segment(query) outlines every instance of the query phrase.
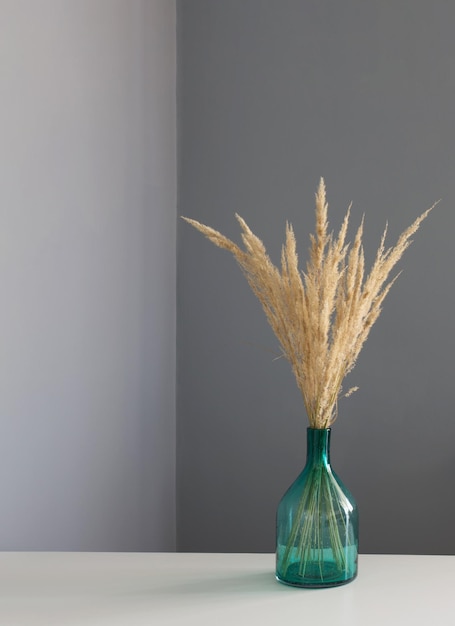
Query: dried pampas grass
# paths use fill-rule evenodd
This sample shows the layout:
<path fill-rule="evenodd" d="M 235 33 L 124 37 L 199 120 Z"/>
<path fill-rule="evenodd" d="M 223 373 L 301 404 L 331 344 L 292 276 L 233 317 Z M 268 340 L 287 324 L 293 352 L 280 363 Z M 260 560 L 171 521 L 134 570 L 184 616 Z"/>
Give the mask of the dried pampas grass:
<path fill-rule="evenodd" d="M 291 225 L 287 222 L 285 240 L 282 250 L 280 270 L 272 263 L 261 240 L 255 235 L 240 216 L 235 215 L 242 229 L 243 249 L 217 231 L 192 219 L 183 218 L 201 232 L 216 245 L 232 253 L 243 271 L 253 292 L 260 300 L 268 321 L 280 343 L 283 354 L 290 364 L 303 397 L 311 428 L 322 429 L 330 427 L 337 417 L 337 403 L 342 391 L 342 381 L 353 368 L 360 351 L 381 311 L 383 301 L 397 277 L 389 279 L 391 271 L 412 242 L 411 238 L 435 205 L 423 213 L 401 235 L 393 247 L 385 248 L 386 227 L 370 272 L 366 276 L 362 241 L 363 219 L 357 231 L 352 245 L 346 243 L 350 208 L 347 212 L 337 237 L 328 231 L 326 192 L 323 178 L 321 179 L 316 196 L 316 234 L 311 236 L 310 256 L 304 272 L 299 271 L 295 236 Z M 344 395 L 349 395 L 357 388 L 352 388 Z"/>

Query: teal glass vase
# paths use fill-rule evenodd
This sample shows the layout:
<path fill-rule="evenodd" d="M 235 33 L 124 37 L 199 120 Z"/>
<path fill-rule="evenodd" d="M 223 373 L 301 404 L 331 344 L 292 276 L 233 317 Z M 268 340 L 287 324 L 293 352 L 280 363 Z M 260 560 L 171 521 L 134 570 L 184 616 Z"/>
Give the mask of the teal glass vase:
<path fill-rule="evenodd" d="M 357 576 L 358 548 L 358 518 L 357 507 L 351 494 L 331 468 L 330 459 L 330 429 L 317 429 L 307 428 L 307 460 L 304 469 L 282 498 L 278 507 L 277 520 L 276 578 L 281 582 L 298 587 L 315 588 L 338 586 L 352 581 Z"/>

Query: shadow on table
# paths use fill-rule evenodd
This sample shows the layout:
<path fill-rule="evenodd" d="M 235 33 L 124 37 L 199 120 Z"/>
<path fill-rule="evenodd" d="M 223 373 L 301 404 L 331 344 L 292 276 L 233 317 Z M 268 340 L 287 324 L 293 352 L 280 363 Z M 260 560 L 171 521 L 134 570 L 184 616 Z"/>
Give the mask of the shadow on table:
<path fill-rule="evenodd" d="M 167 583 L 159 589 L 159 595 L 173 594 L 178 594 L 184 596 L 197 596 L 201 595 L 210 596 L 222 595 L 226 598 L 226 594 L 239 595 L 272 594 L 295 593 L 309 592 L 318 590 L 300 589 L 296 589 L 278 582 L 272 572 L 260 572 L 246 573 L 233 576 L 206 578 L 189 581 L 178 581 Z"/>

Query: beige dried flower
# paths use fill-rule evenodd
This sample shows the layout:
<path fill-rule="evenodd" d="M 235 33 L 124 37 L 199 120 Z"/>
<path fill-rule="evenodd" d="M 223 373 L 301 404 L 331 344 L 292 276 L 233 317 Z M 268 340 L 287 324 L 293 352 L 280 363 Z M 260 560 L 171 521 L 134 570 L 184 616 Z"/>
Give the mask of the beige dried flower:
<path fill-rule="evenodd" d="M 281 258 L 281 270 L 272 263 L 261 240 L 251 231 L 244 220 L 236 214 L 242 233 L 243 249 L 217 231 L 190 218 L 183 218 L 200 231 L 216 245 L 231 252 L 243 271 L 253 292 L 260 300 L 268 321 L 280 343 L 283 355 L 290 363 L 303 398 L 311 427 L 319 429 L 328 428 L 337 418 L 337 402 L 342 392 L 342 381 L 353 368 L 360 351 L 381 311 L 383 301 L 398 276 L 389 280 L 391 271 L 411 243 L 411 238 L 434 205 L 415 220 L 413 224 L 401 234 L 395 246 L 385 249 L 386 227 L 369 274 L 365 276 L 364 255 L 362 242 L 363 220 L 358 229 L 352 245 L 346 243 L 350 211 L 350 206 L 337 236 L 328 232 L 326 193 L 324 181 L 321 177 L 316 197 L 316 234 L 311 236 L 310 256 L 304 272 L 299 271 L 295 236 L 291 225 L 287 223 Z M 358 388 L 351 388 L 345 395 L 349 395 Z"/>

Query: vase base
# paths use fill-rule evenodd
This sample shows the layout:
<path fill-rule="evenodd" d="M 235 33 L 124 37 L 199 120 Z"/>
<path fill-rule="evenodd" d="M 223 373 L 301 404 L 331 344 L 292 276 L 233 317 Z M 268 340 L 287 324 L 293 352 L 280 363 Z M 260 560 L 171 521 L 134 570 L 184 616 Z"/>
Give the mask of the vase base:
<path fill-rule="evenodd" d="M 276 580 L 282 584 L 298 588 L 313 589 L 317 589 L 337 587 L 347 584 L 355 580 L 357 576 L 357 572 L 355 575 L 350 578 L 344 580 L 330 581 L 301 581 L 291 581 L 280 578 L 279 575 L 276 575 Z"/>

